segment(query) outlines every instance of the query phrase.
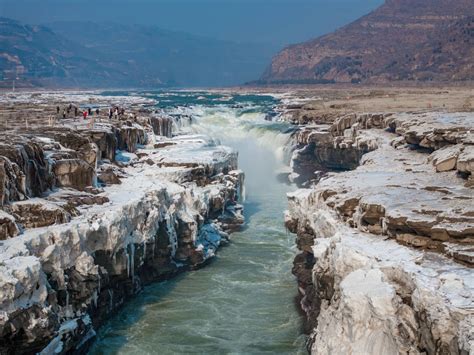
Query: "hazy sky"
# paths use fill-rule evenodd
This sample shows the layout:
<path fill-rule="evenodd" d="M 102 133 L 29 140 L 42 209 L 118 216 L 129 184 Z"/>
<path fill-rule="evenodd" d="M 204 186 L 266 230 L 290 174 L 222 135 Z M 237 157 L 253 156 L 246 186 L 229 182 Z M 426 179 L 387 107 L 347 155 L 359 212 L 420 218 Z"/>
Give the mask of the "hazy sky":
<path fill-rule="evenodd" d="M 79 20 L 125 22 L 144 24 L 152 24 L 166 29 L 175 30 L 222 39 L 273 43 L 280 46 L 309 39 L 331 31 L 369 12 L 383 3 L 383 0 L 0 0 L 0 16 L 10 17 L 30 23 L 38 24 L 59 21 Z"/>

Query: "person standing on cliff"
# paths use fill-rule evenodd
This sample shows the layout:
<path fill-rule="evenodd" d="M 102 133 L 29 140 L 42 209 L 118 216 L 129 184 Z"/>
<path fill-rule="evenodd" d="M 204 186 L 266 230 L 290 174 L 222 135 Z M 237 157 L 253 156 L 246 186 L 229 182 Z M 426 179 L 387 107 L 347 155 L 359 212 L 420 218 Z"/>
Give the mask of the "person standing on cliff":
<path fill-rule="evenodd" d="M 88 115 L 92 115 L 92 110 L 89 106 L 88 111 Z"/>
<path fill-rule="evenodd" d="M 66 109 L 64 109 L 63 112 L 63 119 L 66 119 Z"/>
<path fill-rule="evenodd" d="M 87 118 L 88 113 L 87 110 L 84 110 L 83 113 L 83 119 L 86 120 Z"/>
<path fill-rule="evenodd" d="M 74 108 L 74 114 L 76 118 L 78 115 L 78 108 L 76 105 Z"/>
<path fill-rule="evenodd" d="M 60 112 L 60 107 L 58 106 L 56 108 L 58 116 Z"/>

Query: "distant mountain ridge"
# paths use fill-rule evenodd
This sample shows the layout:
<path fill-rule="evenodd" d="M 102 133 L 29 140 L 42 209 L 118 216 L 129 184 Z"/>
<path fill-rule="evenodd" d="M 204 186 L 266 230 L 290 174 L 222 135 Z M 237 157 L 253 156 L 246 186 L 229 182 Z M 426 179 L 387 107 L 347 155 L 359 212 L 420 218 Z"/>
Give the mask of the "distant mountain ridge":
<path fill-rule="evenodd" d="M 276 55 L 261 78 L 260 83 L 382 83 L 392 81 L 455 81 L 474 80 L 474 0 L 387 0 L 383 5 L 369 14 L 334 32 L 307 42 L 289 46 Z"/>
<path fill-rule="evenodd" d="M 13 84 L 14 79 L 19 86 L 50 86 L 55 84 L 60 85 L 67 83 L 73 86 L 79 83 L 98 78 L 102 78 L 119 74 L 107 69 L 101 65 L 99 61 L 93 59 L 84 48 L 58 35 L 45 26 L 29 26 L 10 19 L 0 18 L 0 85 L 5 87 Z"/>
<path fill-rule="evenodd" d="M 257 77 L 271 58 L 276 48 L 264 45 L 236 43 L 205 38 L 188 34 L 163 30 L 158 27 L 115 23 L 69 22 L 52 23 L 45 26 L 30 26 L 11 19 L 0 18 L 0 86 L 10 87 L 15 79 L 18 86 L 101 87 L 110 86 L 121 87 L 198 86 L 218 86 L 235 85 Z"/>

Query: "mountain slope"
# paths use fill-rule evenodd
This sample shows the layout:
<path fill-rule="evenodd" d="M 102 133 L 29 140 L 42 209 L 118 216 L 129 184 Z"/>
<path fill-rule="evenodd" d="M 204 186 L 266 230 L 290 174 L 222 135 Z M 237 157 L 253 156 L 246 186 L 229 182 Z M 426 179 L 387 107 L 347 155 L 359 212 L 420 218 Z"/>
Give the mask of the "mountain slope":
<path fill-rule="evenodd" d="M 371 13 L 332 33 L 307 42 L 287 47 L 274 57 L 270 66 L 262 76 L 262 81 L 268 83 L 285 83 L 300 82 L 304 83 L 361 82 L 385 82 L 394 80 L 449 81 L 474 80 L 474 0 L 386 0 L 385 4 Z"/>
<path fill-rule="evenodd" d="M 236 43 L 205 38 L 182 33 L 167 31 L 151 26 L 107 23 L 99 24 L 88 22 L 74 22 L 54 23 L 48 26 L 29 26 L 10 19 L 0 18 L 0 86 L 11 86 L 15 76 L 17 85 L 28 86 L 52 86 L 99 87 L 110 86 L 121 87 L 194 86 L 219 86 L 239 84 L 257 77 L 276 51 L 273 47 L 261 45 Z"/>
<path fill-rule="evenodd" d="M 63 23 L 59 22 L 48 25 L 56 32 L 81 44 L 90 49 L 100 50 L 109 63 L 118 60 L 125 61 L 130 72 L 144 84 L 157 77 L 164 83 L 172 85 L 191 85 L 195 86 L 234 85 L 253 79 L 258 76 L 276 51 L 275 47 L 258 44 L 237 43 L 212 39 L 183 33 L 164 30 L 154 26 L 107 23 L 100 24 L 87 22 Z"/>
<path fill-rule="evenodd" d="M 94 53 L 88 53 L 79 45 L 56 34 L 46 27 L 24 25 L 16 21 L 0 17 L 0 86 L 11 86 L 14 78 L 19 86 L 32 86 L 67 85 L 73 86 L 99 80 L 105 82 L 111 77 L 115 77 L 122 74 L 106 68 L 96 59 L 93 59 Z"/>

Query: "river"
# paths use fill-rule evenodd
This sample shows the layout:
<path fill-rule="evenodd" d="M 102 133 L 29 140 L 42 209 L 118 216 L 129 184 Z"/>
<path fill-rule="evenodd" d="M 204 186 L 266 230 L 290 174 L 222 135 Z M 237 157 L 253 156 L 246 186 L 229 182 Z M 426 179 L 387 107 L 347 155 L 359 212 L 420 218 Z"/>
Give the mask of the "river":
<path fill-rule="evenodd" d="M 232 96 L 205 92 L 142 92 L 138 95 L 157 98 L 159 107 L 173 114 L 186 115 L 181 128 L 182 132 L 203 133 L 239 151 L 239 166 L 246 174 L 246 197 L 244 202 L 246 222 L 244 229 L 231 235 L 232 242 L 219 250 L 217 257 L 207 266 L 199 270 L 185 273 L 172 280 L 150 286 L 123 308 L 99 330 L 97 340 L 91 350 L 91 354 L 256 354 L 268 353 L 291 354 L 305 353 L 302 331 L 302 319 L 296 306 L 297 284 L 291 273 L 292 263 L 295 254 L 294 237 L 286 232 L 283 223 L 283 212 L 286 207 L 286 193 L 295 187 L 278 181 L 277 174 L 285 169 L 285 153 L 282 148 L 289 136 L 285 131 L 289 128 L 284 124 L 269 122 L 264 119 L 277 102 L 270 96 L 236 95 Z"/>

